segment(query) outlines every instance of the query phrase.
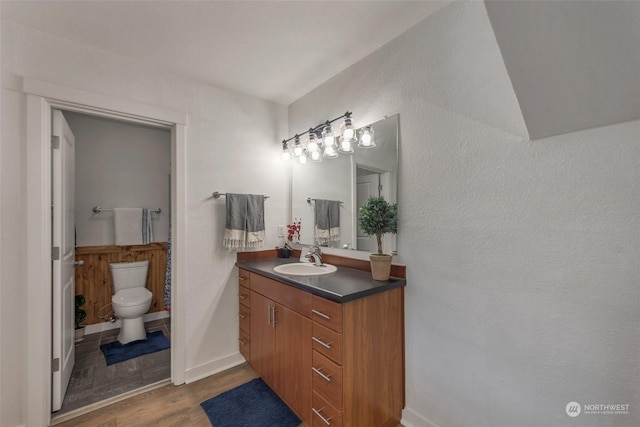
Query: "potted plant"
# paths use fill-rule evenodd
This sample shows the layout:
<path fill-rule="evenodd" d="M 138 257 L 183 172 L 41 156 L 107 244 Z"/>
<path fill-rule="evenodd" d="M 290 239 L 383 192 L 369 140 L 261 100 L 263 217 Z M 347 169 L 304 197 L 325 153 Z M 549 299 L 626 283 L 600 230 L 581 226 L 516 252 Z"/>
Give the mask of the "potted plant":
<path fill-rule="evenodd" d="M 382 235 L 389 233 L 396 234 L 397 230 L 397 203 L 390 203 L 382 197 L 370 197 L 364 205 L 359 209 L 358 218 L 359 226 L 364 233 L 370 236 L 376 236 L 377 248 L 377 253 L 373 253 L 369 255 L 373 279 L 383 281 L 389 280 L 392 255 L 388 254 L 384 254 L 382 246 Z"/>
<path fill-rule="evenodd" d="M 87 315 L 86 311 L 80 307 L 85 304 L 85 296 L 80 294 L 75 296 L 75 342 L 81 342 L 83 339 L 85 330 L 85 326 L 81 326 L 80 323 L 86 319 Z"/>

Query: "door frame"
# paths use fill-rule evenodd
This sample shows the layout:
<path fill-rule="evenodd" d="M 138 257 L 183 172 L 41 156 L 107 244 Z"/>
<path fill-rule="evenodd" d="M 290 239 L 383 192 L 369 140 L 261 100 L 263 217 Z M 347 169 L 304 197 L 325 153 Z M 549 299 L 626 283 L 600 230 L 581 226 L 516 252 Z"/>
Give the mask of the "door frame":
<path fill-rule="evenodd" d="M 26 96 L 26 159 L 27 184 L 26 188 L 27 248 L 27 303 L 26 396 L 27 407 L 23 408 L 26 425 L 49 425 L 51 420 L 51 247 L 51 112 L 54 108 L 165 128 L 171 130 L 171 216 L 172 262 L 171 323 L 172 335 L 171 358 L 171 382 L 176 385 L 185 383 L 186 359 L 186 326 L 183 290 L 185 281 L 186 217 L 186 137 L 187 113 L 77 89 L 70 87 L 25 77 L 23 81 L 23 92 Z"/>

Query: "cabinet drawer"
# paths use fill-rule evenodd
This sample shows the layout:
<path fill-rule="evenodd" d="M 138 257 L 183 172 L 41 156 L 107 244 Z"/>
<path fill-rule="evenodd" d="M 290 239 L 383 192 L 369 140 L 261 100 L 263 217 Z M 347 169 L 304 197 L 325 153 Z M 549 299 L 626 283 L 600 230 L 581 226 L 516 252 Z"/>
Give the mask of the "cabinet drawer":
<path fill-rule="evenodd" d="M 243 285 L 239 286 L 239 290 L 238 295 L 240 304 L 241 304 L 249 308 L 251 307 L 250 300 L 251 302 L 251 294 L 248 288 L 244 287 Z"/>
<path fill-rule="evenodd" d="M 240 329 L 239 334 L 239 350 L 243 357 L 249 362 L 250 358 L 251 351 L 250 350 L 251 346 L 250 335 L 246 332 Z"/>
<path fill-rule="evenodd" d="M 239 310 L 238 314 L 239 318 L 239 324 L 240 330 L 241 330 L 247 333 L 250 333 L 250 310 L 246 307 L 241 304 L 239 306 Z"/>
<path fill-rule="evenodd" d="M 316 322 L 313 322 L 312 333 L 312 348 L 335 362 L 339 365 L 342 365 L 342 356 L 343 345 L 342 334 L 336 332 Z"/>
<path fill-rule="evenodd" d="M 343 317 L 342 304 L 320 297 L 316 295 L 312 295 L 312 319 L 317 322 L 337 332 L 342 332 L 343 328 Z"/>
<path fill-rule="evenodd" d="M 343 406 L 343 388 L 342 367 L 316 351 L 313 351 L 312 364 L 312 389 L 318 393 L 330 403 L 340 410 Z"/>
<path fill-rule="evenodd" d="M 320 395 L 314 391 L 312 399 L 312 427 L 328 427 L 326 426 L 338 427 L 342 427 L 342 412 L 334 407 Z"/>
<path fill-rule="evenodd" d="M 250 283 L 250 272 L 246 270 L 240 269 L 239 270 L 239 283 L 240 285 L 250 289 L 251 288 Z"/>
<path fill-rule="evenodd" d="M 251 273 L 251 290 L 260 294 L 297 312 L 306 317 L 311 317 L 311 294 L 296 288 L 256 274 Z"/>

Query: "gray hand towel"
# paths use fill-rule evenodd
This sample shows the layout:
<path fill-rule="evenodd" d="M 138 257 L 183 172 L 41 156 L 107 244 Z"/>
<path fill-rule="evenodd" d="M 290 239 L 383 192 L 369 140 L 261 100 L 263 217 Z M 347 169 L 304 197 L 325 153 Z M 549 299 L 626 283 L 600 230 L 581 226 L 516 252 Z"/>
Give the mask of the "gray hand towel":
<path fill-rule="evenodd" d="M 227 213 L 224 237 L 224 245 L 227 249 L 232 250 L 257 249 L 262 247 L 266 239 L 266 235 L 264 221 L 264 195 L 259 195 L 228 193 L 226 195 L 226 209 Z"/>
<path fill-rule="evenodd" d="M 340 202 L 338 201 L 319 199 L 315 199 L 315 212 L 316 220 L 314 236 L 316 241 L 320 244 L 324 244 L 340 240 Z"/>

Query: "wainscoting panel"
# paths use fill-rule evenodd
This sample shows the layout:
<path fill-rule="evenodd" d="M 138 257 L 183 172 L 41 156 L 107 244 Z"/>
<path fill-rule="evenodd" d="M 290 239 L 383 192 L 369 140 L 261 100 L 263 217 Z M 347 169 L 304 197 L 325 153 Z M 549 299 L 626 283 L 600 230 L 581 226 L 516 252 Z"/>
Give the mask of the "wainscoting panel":
<path fill-rule="evenodd" d="M 87 312 L 87 319 L 81 324 L 89 325 L 103 322 L 107 319 L 98 319 L 98 311 L 110 303 L 113 292 L 112 281 L 109 267 L 109 263 L 131 262 L 149 260 L 149 268 L 146 287 L 152 292 L 153 296 L 149 313 L 157 312 L 163 310 L 163 296 L 168 246 L 166 242 L 143 245 L 127 246 L 97 246 L 77 247 L 75 255 L 76 261 L 84 261 L 83 266 L 77 266 L 75 270 L 76 294 L 81 294 L 85 296 L 86 302 L 82 308 Z M 110 306 L 102 310 L 101 314 L 107 314 L 113 310 Z"/>

